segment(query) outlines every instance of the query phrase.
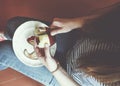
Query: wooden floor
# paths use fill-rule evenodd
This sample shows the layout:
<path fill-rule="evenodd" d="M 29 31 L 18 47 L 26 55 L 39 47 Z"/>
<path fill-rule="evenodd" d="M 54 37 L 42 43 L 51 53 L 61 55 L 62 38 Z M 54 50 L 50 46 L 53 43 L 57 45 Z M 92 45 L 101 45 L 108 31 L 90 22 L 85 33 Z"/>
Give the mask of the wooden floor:
<path fill-rule="evenodd" d="M 109 6 L 115 3 L 120 2 L 120 0 L 0 0 L 0 30 L 4 30 L 7 22 L 11 17 L 18 16 L 25 16 L 29 17 L 36 18 L 43 20 L 49 21 L 51 22 L 54 17 L 60 17 L 64 18 L 77 17 L 84 15 L 94 10 L 108 6 Z M 3 71 L 0 71 L 0 86 L 42 86 L 41 84 L 21 74 L 16 71 L 13 70 L 9 68 Z"/>
<path fill-rule="evenodd" d="M 81 16 L 90 12 L 93 10 L 94 10 L 104 7 L 108 6 L 115 3 L 120 2 L 120 0 L 0 0 L 0 29 L 2 29 L 2 31 L 5 27 L 5 25 L 8 19 L 15 16 L 24 16 L 36 18 L 43 20 L 50 21 L 55 17 L 64 17 L 62 18 L 76 17 Z"/>
<path fill-rule="evenodd" d="M 43 85 L 31 79 L 16 71 L 9 68 L 6 69 L 2 71 L 0 71 L 0 86 L 43 86 Z"/>

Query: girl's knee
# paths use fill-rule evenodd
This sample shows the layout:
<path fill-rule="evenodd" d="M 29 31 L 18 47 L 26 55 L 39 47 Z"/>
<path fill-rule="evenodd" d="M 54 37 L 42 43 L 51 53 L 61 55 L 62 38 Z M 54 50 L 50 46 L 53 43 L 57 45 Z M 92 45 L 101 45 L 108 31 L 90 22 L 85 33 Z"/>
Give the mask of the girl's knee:
<path fill-rule="evenodd" d="M 0 51 L 8 50 L 12 50 L 12 42 L 8 40 L 0 42 Z"/>

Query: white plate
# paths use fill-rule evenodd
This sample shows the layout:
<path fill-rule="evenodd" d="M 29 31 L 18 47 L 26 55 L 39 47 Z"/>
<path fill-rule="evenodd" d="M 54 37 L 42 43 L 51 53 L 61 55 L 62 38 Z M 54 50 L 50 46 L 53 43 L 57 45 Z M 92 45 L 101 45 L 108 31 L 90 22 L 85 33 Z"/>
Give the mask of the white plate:
<path fill-rule="evenodd" d="M 19 26 L 16 30 L 13 37 L 13 43 L 12 41 L 13 45 L 13 49 L 18 59 L 25 64 L 29 66 L 35 67 L 39 67 L 43 65 L 41 64 L 40 60 L 33 60 L 25 56 L 23 52 L 24 52 L 24 49 L 27 49 L 29 53 L 30 52 L 35 51 L 33 50 L 33 46 L 32 46 L 28 43 L 26 39 L 31 36 L 34 35 L 33 32 L 36 26 L 41 27 L 49 27 L 47 25 L 41 22 L 37 21 L 28 21 L 24 23 Z M 54 56 L 56 48 L 56 42 L 52 47 L 51 45 L 50 51 L 52 56 Z"/>

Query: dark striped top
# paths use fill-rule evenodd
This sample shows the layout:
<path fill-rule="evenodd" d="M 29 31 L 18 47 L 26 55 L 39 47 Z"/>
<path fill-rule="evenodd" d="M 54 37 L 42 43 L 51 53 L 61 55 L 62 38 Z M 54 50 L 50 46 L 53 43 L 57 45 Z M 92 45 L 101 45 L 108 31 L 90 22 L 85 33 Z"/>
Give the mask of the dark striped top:
<path fill-rule="evenodd" d="M 79 70 L 78 72 L 76 68 L 78 65 L 76 61 L 79 56 L 80 58 L 82 57 L 91 56 L 89 57 L 95 56 L 97 60 L 98 59 L 99 61 L 99 57 L 102 58 L 103 58 L 107 55 L 108 55 L 105 60 L 109 60 L 108 58 L 110 57 L 108 56 L 115 55 L 120 57 L 120 41 L 118 40 L 114 40 L 114 42 L 112 38 L 111 40 L 109 39 L 102 39 L 98 37 L 86 36 L 87 37 L 82 37 L 77 41 L 75 45 L 67 54 L 67 71 L 73 78 L 73 79 L 81 85 L 84 86 L 104 86 L 103 84 L 99 82 L 94 78 L 90 76 L 86 76 L 86 74 L 85 74 L 81 71 Z"/>

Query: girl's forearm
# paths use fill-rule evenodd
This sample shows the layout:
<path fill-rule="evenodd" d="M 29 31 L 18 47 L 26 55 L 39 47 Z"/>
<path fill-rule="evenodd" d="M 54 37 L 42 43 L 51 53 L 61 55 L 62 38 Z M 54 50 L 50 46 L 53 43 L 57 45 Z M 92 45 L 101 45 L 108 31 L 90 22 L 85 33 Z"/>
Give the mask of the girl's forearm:
<path fill-rule="evenodd" d="M 75 18 L 72 18 L 73 23 L 74 21 L 75 28 L 72 29 L 81 28 L 87 23 L 89 23 L 93 21 L 97 18 L 99 18 L 99 17 L 104 15 L 105 14 L 109 12 L 114 8 L 110 7 L 108 8 L 99 10 L 98 8 L 98 11 L 92 12 L 87 15 Z"/>
<path fill-rule="evenodd" d="M 76 29 L 81 28 L 87 23 L 90 23 L 91 22 L 100 16 L 101 15 L 96 15 L 98 14 L 94 15 L 84 16 L 83 17 L 73 18 L 72 21 L 74 22 L 74 26 L 76 26 L 72 29 Z"/>
<path fill-rule="evenodd" d="M 53 73 L 54 76 L 57 80 L 61 86 L 81 86 L 79 85 L 67 74 L 65 70 L 60 67 L 58 70 Z"/>

